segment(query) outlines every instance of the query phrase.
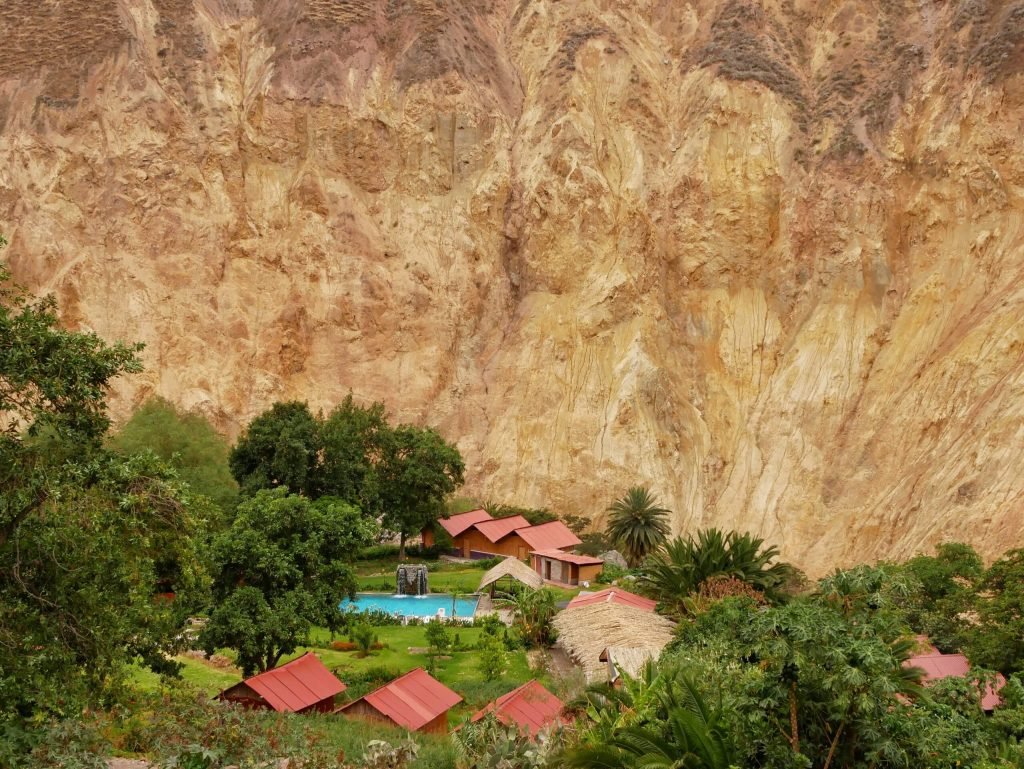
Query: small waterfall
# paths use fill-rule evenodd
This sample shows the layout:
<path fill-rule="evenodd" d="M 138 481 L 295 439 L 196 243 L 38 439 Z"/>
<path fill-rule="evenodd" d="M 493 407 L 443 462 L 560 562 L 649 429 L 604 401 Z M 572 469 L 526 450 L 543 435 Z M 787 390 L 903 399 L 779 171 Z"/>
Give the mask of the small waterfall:
<path fill-rule="evenodd" d="M 425 595 L 429 592 L 428 581 L 428 571 L 426 566 L 421 564 L 402 564 L 397 567 L 396 574 L 396 595 Z"/>

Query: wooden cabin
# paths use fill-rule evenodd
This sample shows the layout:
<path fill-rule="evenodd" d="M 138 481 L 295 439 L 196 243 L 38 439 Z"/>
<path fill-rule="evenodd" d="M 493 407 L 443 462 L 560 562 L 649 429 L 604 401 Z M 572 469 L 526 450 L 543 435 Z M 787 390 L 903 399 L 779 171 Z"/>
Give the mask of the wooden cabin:
<path fill-rule="evenodd" d="M 546 582 L 573 587 L 585 582 L 593 582 L 603 569 L 603 561 L 599 558 L 566 552 L 557 549 L 531 550 L 533 568 Z"/>
<path fill-rule="evenodd" d="M 257 709 L 268 709 L 280 712 L 330 712 L 334 709 L 336 696 L 348 688 L 330 672 L 315 654 L 308 652 L 298 658 L 276 668 L 246 679 L 220 692 L 216 698 Z"/>
<path fill-rule="evenodd" d="M 439 682 L 421 668 L 417 668 L 370 693 L 333 711 L 345 715 L 384 723 L 409 730 L 438 734 L 448 734 L 448 711 L 462 701 L 462 697 Z"/>

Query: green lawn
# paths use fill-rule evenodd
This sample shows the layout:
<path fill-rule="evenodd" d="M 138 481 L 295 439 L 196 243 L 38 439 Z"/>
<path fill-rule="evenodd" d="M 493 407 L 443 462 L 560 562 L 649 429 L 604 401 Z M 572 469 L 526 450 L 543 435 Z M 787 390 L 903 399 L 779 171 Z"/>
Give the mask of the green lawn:
<path fill-rule="evenodd" d="M 238 673 L 228 670 L 219 669 L 193 658 L 179 655 L 176 660 L 183 664 L 182 675 L 183 680 L 212 695 L 227 687 L 236 683 L 241 679 Z M 160 686 L 160 677 L 147 668 L 134 666 L 131 671 L 133 683 L 141 689 L 154 690 Z"/>

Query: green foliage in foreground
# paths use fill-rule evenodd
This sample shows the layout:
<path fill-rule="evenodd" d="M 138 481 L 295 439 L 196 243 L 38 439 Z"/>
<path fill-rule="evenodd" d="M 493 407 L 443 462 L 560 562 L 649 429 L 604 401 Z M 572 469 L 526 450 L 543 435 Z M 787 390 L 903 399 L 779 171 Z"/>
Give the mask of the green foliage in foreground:
<path fill-rule="evenodd" d="M 0 266 L 0 733 L 51 713 L 76 713 L 84 704 L 100 702 L 117 688 L 126 662 L 138 655 L 155 667 L 165 667 L 164 654 L 175 647 L 182 614 L 198 601 L 204 587 L 202 571 L 190 538 L 204 527 L 206 513 L 169 470 L 151 456 L 126 459 L 111 455 L 101 446 L 109 424 L 105 400 L 111 381 L 120 374 L 139 370 L 138 346 L 108 345 L 94 335 L 67 331 L 59 326 L 54 300 L 38 298 L 10 283 L 7 271 Z M 171 604 L 153 600 L 158 588 L 181 593 L 181 600 Z"/>
<path fill-rule="evenodd" d="M 104 755 L 143 756 L 161 763 L 174 761 L 179 767 L 189 757 L 206 750 L 212 767 L 238 766 L 244 769 L 266 766 L 285 756 L 303 760 L 303 766 L 321 769 L 340 766 L 342 761 L 359 766 L 371 742 L 381 740 L 395 746 L 411 738 L 418 745 L 417 758 L 408 769 L 436 769 L 454 767 L 454 755 L 446 738 L 417 734 L 361 721 L 333 716 L 279 714 L 267 711 L 250 711 L 214 700 L 188 686 L 166 682 L 156 690 L 136 692 L 127 696 L 121 704 L 109 710 L 88 713 L 74 721 L 52 722 L 40 730 L 9 735 L 9 740 L 0 739 L 0 766 L 21 769 L 102 769 Z"/>
<path fill-rule="evenodd" d="M 229 446 L 225 440 L 204 417 L 198 414 L 180 412 L 173 404 L 159 397 L 154 397 L 145 403 L 108 441 L 109 447 L 120 454 L 129 455 L 150 451 L 175 470 L 182 481 L 187 482 L 193 491 L 211 499 L 225 515 L 231 513 L 237 501 L 238 487 L 228 468 Z"/>

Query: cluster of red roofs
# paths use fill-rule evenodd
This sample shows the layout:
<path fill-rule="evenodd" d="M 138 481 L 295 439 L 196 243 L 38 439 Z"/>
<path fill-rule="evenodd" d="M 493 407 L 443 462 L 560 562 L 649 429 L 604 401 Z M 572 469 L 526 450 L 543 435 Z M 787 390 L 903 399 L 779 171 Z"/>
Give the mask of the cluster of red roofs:
<path fill-rule="evenodd" d="M 381 721 L 412 731 L 447 732 L 447 711 L 462 701 L 461 697 L 421 668 L 417 668 L 352 702 L 336 707 L 334 698 L 348 688 L 313 653 L 309 652 L 277 668 L 249 678 L 221 692 L 219 698 L 255 708 L 266 708 L 281 712 L 305 713 L 310 712 L 335 713 Z M 532 738 L 547 727 L 560 722 L 563 703 L 536 680 L 532 680 L 490 703 L 470 718 L 475 723 L 491 712 L 501 723 L 516 727 L 523 733 Z"/>
<path fill-rule="evenodd" d="M 413 731 L 448 732 L 448 710 L 462 701 L 462 697 L 418 667 L 362 697 L 337 707 L 334 699 L 348 688 L 313 653 L 309 652 L 277 668 L 249 678 L 221 692 L 219 698 L 257 708 L 266 708 L 281 712 L 311 712 L 334 713 L 380 721 Z M 490 713 L 503 724 L 515 727 L 532 739 L 547 728 L 562 723 L 563 703 L 535 679 L 491 702 L 470 718 L 475 723 Z M 905 666 L 923 668 L 925 684 L 950 676 L 966 677 L 971 669 L 964 654 L 941 654 L 923 637 L 918 638 L 921 654 L 906 660 Z M 577 596 L 569 604 L 570 608 L 601 603 L 618 603 L 653 612 L 655 602 L 614 587 L 594 593 Z M 987 687 L 981 706 L 988 712 L 1001 703 L 998 691 L 1006 681 L 999 675 L 994 686 Z"/>

